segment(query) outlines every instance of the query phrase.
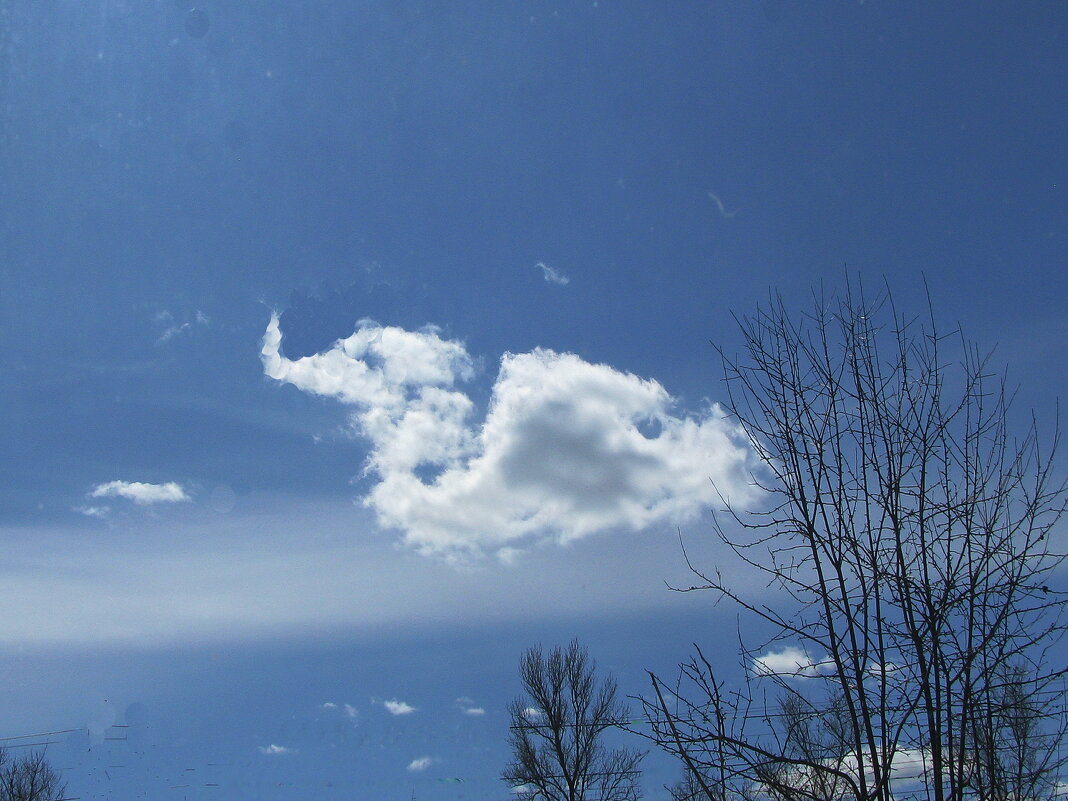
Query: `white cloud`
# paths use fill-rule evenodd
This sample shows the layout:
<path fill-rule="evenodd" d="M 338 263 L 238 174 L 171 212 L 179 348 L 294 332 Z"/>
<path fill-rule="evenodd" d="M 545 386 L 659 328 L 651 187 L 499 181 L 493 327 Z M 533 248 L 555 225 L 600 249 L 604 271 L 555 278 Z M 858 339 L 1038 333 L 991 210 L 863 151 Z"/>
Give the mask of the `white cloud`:
<path fill-rule="evenodd" d="M 544 713 L 540 710 L 534 707 L 528 707 L 523 710 L 521 714 L 523 718 L 529 721 L 534 721 L 539 720 L 543 717 Z"/>
<path fill-rule="evenodd" d="M 812 678 L 834 672 L 834 663 L 829 658 L 815 659 L 801 649 L 795 646 L 788 646 L 779 651 L 771 651 L 753 659 L 753 672 L 759 676 L 781 676 L 795 678 Z"/>
<path fill-rule="evenodd" d="M 258 750 L 265 755 L 282 755 L 294 753 L 294 749 L 274 744 L 258 747 Z"/>
<path fill-rule="evenodd" d="M 412 760 L 408 765 L 406 770 L 409 772 L 422 772 L 428 769 L 435 760 L 429 756 L 423 756 Z"/>
<path fill-rule="evenodd" d="M 334 702 L 328 702 L 321 703 L 318 708 L 328 711 L 342 711 L 350 720 L 357 721 L 359 717 L 359 710 L 348 702 L 340 705 Z"/>
<path fill-rule="evenodd" d="M 435 328 L 414 332 L 362 322 L 354 334 L 321 353 L 290 361 L 280 352 L 281 334 L 277 317 L 273 315 L 262 342 L 264 372 L 273 379 L 353 406 L 352 425 L 372 444 L 364 470 L 378 480 L 363 500 L 376 514 L 380 525 L 402 531 L 406 542 L 422 553 L 457 558 L 494 552 L 512 560 L 518 541 L 553 539 L 561 543 L 611 529 L 641 530 L 657 524 L 690 521 L 718 500 L 717 490 L 737 500 L 748 495 L 747 475 L 751 451 L 742 433 L 715 404 L 693 417 L 674 414 L 675 400 L 658 383 L 568 354 L 541 349 L 503 357 L 483 423 L 474 424 L 474 403 L 454 385 L 473 377 L 472 360 L 460 342 L 443 340 Z"/>
<path fill-rule="evenodd" d="M 485 709 L 476 705 L 472 699 L 465 696 L 456 699 L 456 703 L 463 714 L 470 716 L 481 716 L 485 715 Z"/>
<path fill-rule="evenodd" d="M 565 286 L 569 283 L 570 279 L 565 275 L 543 262 L 538 262 L 535 266 L 541 269 L 543 273 L 544 280 L 548 283 Z"/>
<path fill-rule="evenodd" d="M 394 699 L 384 701 L 383 704 L 389 712 L 391 714 L 396 716 L 414 713 L 418 709 L 403 701 Z"/>
<path fill-rule="evenodd" d="M 89 493 L 89 497 L 121 497 L 131 500 L 140 505 L 168 502 L 177 502 L 187 501 L 191 499 L 182 486 L 175 482 L 167 482 L 163 484 L 157 484 L 116 480 L 98 485 Z"/>
<path fill-rule="evenodd" d="M 898 748 L 893 751 L 889 773 L 891 789 L 898 792 L 907 792 L 923 785 L 931 774 L 931 758 L 929 752 L 923 749 Z M 820 772 L 809 766 L 798 766 L 790 771 L 785 782 L 806 795 L 841 797 L 847 795 L 846 781 L 839 777 L 832 778 L 825 772 Z M 875 773 L 872 762 L 866 753 L 861 759 L 854 751 L 837 758 L 823 760 L 823 765 L 858 779 L 862 770 L 868 783 L 875 782 Z"/>
<path fill-rule="evenodd" d="M 109 507 L 105 505 L 101 506 L 85 506 L 75 507 L 74 510 L 88 517 L 103 518 L 107 516 L 110 511 Z"/>

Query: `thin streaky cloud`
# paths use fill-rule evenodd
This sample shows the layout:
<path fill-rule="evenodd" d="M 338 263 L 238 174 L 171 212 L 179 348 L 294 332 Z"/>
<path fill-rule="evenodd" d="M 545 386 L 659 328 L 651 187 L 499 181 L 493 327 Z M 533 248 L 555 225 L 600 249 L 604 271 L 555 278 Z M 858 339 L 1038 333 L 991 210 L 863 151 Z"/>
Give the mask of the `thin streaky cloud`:
<path fill-rule="evenodd" d="M 183 487 L 175 482 L 168 482 L 161 484 L 116 480 L 97 485 L 89 494 L 89 497 L 99 498 L 104 497 L 122 497 L 140 505 L 163 503 L 184 502 L 192 500 Z"/>
<path fill-rule="evenodd" d="M 99 518 L 106 518 L 110 511 L 110 507 L 105 505 L 103 506 L 84 506 L 74 507 L 74 511 L 88 517 Z"/>
<path fill-rule="evenodd" d="M 738 213 L 738 209 L 730 210 L 727 209 L 723 201 L 712 191 L 708 191 L 708 196 L 716 205 L 721 216 L 728 219 L 733 218 Z"/>
<path fill-rule="evenodd" d="M 284 755 L 294 753 L 295 749 L 275 744 L 270 744 L 270 745 L 257 747 L 261 754 L 272 756 L 279 755 Z"/>

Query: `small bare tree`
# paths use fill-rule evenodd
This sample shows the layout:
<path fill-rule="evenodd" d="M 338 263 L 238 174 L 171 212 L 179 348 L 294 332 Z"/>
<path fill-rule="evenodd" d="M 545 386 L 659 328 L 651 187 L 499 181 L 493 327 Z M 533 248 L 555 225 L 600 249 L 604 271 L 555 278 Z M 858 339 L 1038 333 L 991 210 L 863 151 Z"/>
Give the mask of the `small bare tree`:
<path fill-rule="evenodd" d="M 673 686 L 652 675 L 653 695 L 644 701 L 658 743 L 682 758 L 690 781 L 709 801 L 753 795 L 785 801 L 894 801 L 911 795 L 937 801 L 1039 801 L 1057 794 L 1062 759 L 1064 669 L 1048 657 L 1064 629 L 1065 597 L 1047 584 L 1063 557 L 1049 543 L 1066 504 L 1066 484 L 1052 477 L 1057 435 L 1041 438 L 1034 419 L 1017 437 L 1010 432 L 1005 381 L 991 374 L 989 360 L 958 335 L 942 337 L 932 323 L 902 316 L 887 292 L 871 301 L 850 287 L 841 299 L 817 298 L 811 313 L 793 318 L 778 297 L 740 324 L 746 343 L 745 359 L 723 358 L 731 412 L 747 433 L 762 463 L 755 477 L 766 503 L 744 514 L 726 505 L 730 526 L 717 522 L 717 532 L 736 557 L 766 578 L 768 587 L 757 595 L 731 586 L 719 572 L 690 567 L 700 580 L 695 587 L 734 602 L 768 638 L 741 648 L 746 681 L 729 688 L 699 649 Z M 796 669 L 782 667 L 785 652 L 796 657 Z"/>
<path fill-rule="evenodd" d="M 50 765 L 41 751 L 34 752 L 20 758 L 12 759 L 6 750 L 0 749 L 0 801 L 59 801 L 65 794 L 66 786 L 58 772 Z"/>
<path fill-rule="evenodd" d="M 636 801 L 640 796 L 640 763 L 645 753 L 623 748 L 607 748 L 601 737 L 609 728 L 627 725 L 628 709 L 617 697 L 617 685 L 610 675 L 597 682 L 596 665 L 583 647 L 574 639 L 566 649 L 555 648 L 546 656 L 538 646 L 527 649 L 520 661 L 520 675 L 527 696 L 516 698 L 510 706 L 511 730 L 510 738 L 514 759 L 502 774 L 502 779 L 511 786 L 522 801 Z"/>

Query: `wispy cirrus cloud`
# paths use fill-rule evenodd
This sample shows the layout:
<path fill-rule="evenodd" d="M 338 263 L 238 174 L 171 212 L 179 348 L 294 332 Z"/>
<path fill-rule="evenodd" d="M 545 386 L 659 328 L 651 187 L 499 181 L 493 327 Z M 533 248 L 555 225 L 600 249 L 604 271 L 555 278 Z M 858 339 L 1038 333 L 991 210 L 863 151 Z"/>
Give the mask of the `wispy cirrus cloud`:
<path fill-rule="evenodd" d="M 535 266 L 542 270 L 544 280 L 549 283 L 561 286 L 566 286 L 570 281 L 569 277 L 552 267 L 543 262 L 537 262 Z"/>
<path fill-rule="evenodd" d="M 179 335 L 191 329 L 194 324 L 198 326 L 208 326 L 210 322 L 208 316 L 198 309 L 192 318 L 179 322 L 170 311 L 164 310 L 157 313 L 154 318 L 155 322 L 163 327 L 156 341 L 156 345 L 162 345 L 170 341 Z"/>
<path fill-rule="evenodd" d="M 111 508 L 103 504 L 102 506 L 84 506 L 74 507 L 74 511 L 88 517 L 101 518 L 106 518 Z"/>
<path fill-rule="evenodd" d="M 285 755 L 294 753 L 295 749 L 275 744 L 270 744 L 270 745 L 257 747 L 261 754 L 272 756 Z"/>
<path fill-rule="evenodd" d="M 484 419 L 477 424 L 475 403 L 457 385 L 474 377 L 473 360 L 460 342 L 444 339 L 436 328 L 413 331 L 362 321 L 354 333 L 322 352 L 291 361 L 282 354 L 279 318 L 273 315 L 264 336 L 261 357 L 266 375 L 312 394 L 334 398 L 352 407 L 351 424 L 371 445 L 364 471 L 376 481 L 363 500 L 384 527 L 403 531 L 404 541 L 422 553 L 460 559 L 490 553 L 513 559 L 522 543 L 550 539 L 563 543 L 610 529 L 640 530 L 661 523 L 681 523 L 694 518 L 724 494 L 736 500 L 749 496 L 748 469 L 753 454 L 743 433 L 714 403 L 692 416 L 675 412 L 676 402 L 658 382 L 548 349 L 503 355 Z"/>
<path fill-rule="evenodd" d="M 352 721 L 358 721 L 359 717 L 359 709 L 348 703 L 340 704 L 328 701 L 320 704 L 318 708 L 326 711 L 333 712 L 337 711 L 343 714 Z"/>
<path fill-rule="evenodd" d="M 191 499 L 183 487 L 175 482 L 168 482 L 161 484 L 116 480 L 96 485 L 88 495 L 93 498 L 112 497 L 122 497 L 140 505 L 163 503 L 185 502 Z"/>

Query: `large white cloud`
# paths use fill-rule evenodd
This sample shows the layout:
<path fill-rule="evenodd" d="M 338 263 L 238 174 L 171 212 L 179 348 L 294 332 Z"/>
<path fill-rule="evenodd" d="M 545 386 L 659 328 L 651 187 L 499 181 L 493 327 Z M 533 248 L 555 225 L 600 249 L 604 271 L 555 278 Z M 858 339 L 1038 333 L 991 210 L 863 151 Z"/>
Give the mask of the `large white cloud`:
<path fill-rule="evenodd" d="M 674 414 L 674 400 L 660 384 L 570 354 L 538 349 L 528 353 L 504 355 L 483 423 L 475 423 L 473 401 L 455 386 L 473 377 L 472 360 L 461 343 L 443 339 L 436 328 L 413 332 L 362 321 L 354 334 L 320 353 L 291 361 L 282 354 L 279 320 L 273 315 L 263 339 L 262 360 L 268 377 L 353 406 L 352 424 L 372 444 L 365 469 L 378 480 L 364 499 L 383 526 L 403 531 L 406 542 L 424 553 L 457 557 L 494 551 L 508 557 L 529 540 L 550 537 L 563 542 L 610 529 L 639 530 L 661 522 L 684 523 L 717 501 L 717 491 L 738 498 L 747 494 L 747 466 L 751 452 L 739 429 L 713 404 L 694 417 Z"/>

